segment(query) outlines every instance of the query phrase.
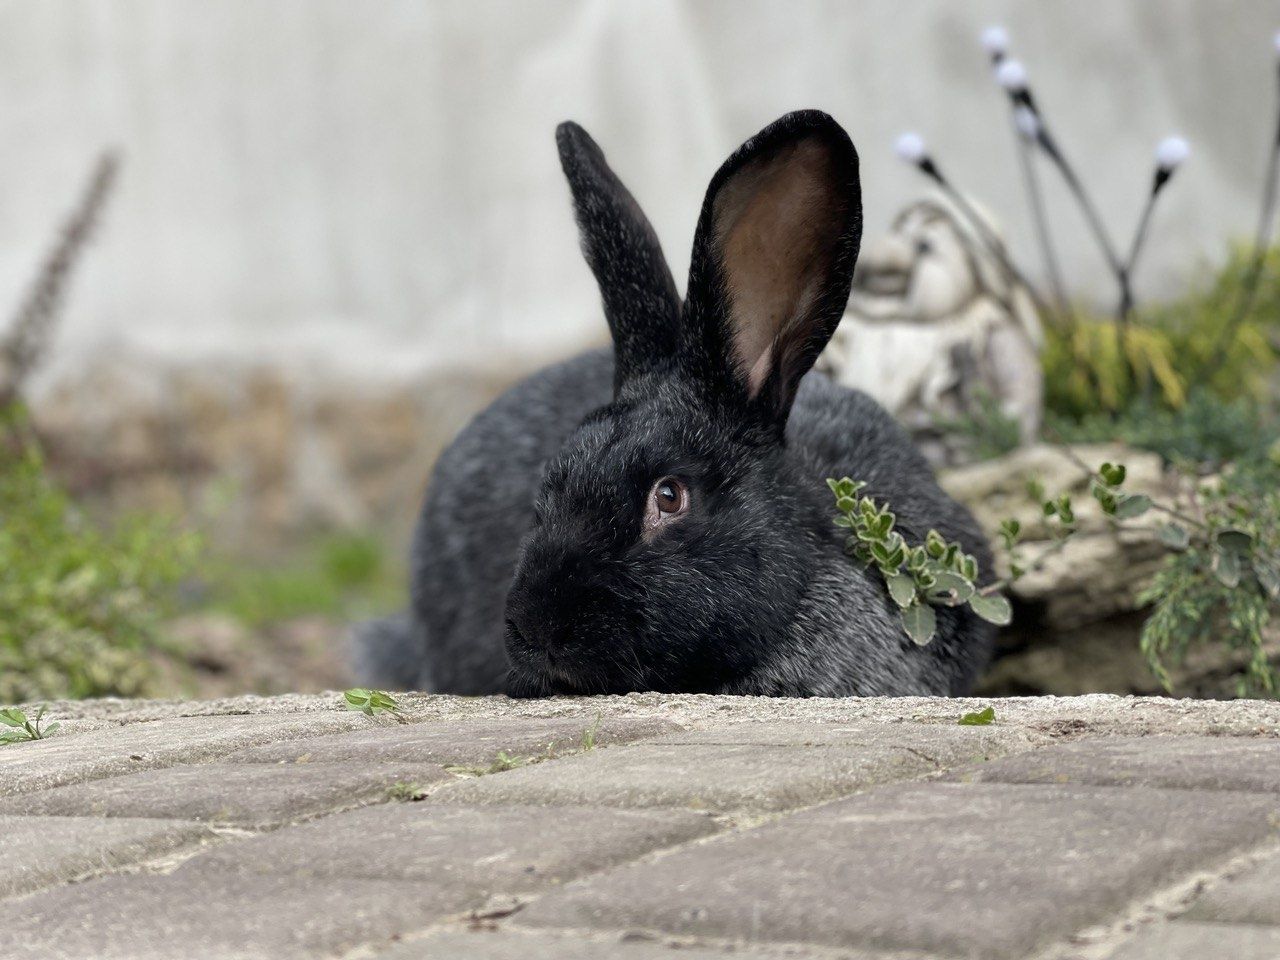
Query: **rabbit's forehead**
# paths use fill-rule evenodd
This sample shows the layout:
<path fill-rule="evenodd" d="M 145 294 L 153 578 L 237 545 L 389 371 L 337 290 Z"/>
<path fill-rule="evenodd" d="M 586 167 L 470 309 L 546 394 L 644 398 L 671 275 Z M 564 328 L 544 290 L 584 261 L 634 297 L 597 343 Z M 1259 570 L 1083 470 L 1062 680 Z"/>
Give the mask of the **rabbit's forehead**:
<path fill-rule="evenodd" d="M 653 480 L 657 472 L 673 470 L 681 464 L 691 465 L 714 460 L 726 442 L 711 422 L 687 411 L 673 411 L 658 405 L 642 404 L 586 423 L 571 436 L 547 470 L 546 479 L 551 491 L 591 494 Z"/>

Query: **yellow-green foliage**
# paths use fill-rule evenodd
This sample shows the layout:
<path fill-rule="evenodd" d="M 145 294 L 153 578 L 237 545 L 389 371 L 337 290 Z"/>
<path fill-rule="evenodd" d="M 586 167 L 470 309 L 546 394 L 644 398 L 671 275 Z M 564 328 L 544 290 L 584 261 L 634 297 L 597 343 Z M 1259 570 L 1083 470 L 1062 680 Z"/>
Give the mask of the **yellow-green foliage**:
<path fill-rule="evenodd" d="M 39 451 L 11 410 L 0 425 L 0 702 L 105 695 L 140 695 L 152 691 L 155 678 L 154 656 L 162 647 L 157 627 L 175 586 L 190 568 L 198 548 L 195 538 L 157 520 L 132 520 L 107 527 L 91 522 L 47 475 Z"/>
<path fill-rule="evenodd" d="M 1248 266 L 1248 251 L 1237 250 L 1223 269 L 1206 284 L 1178 300 L 1137 311 L 1122 345 L 1115 321 L 1082 314 L 1076 323 L 1049 323 L 1044 354 L 1046 405 L 1050 412 L 1067 418 L 1082 418 L 1092 413 L 1122 411 L 1144 395 L 1169 409 L 1182 408 L 1200 370 L 1210 359 L 1221 331 L 1238 307 Z M 1280 252 L 1280 248 L 1268 254 L 1252 308 L 1229 345 L 1222 363 L 1206 385 L 1222 399 L 1258 398 L 1274 369 L 1276 353 L 1270 339 L 1280 328 Z"/>

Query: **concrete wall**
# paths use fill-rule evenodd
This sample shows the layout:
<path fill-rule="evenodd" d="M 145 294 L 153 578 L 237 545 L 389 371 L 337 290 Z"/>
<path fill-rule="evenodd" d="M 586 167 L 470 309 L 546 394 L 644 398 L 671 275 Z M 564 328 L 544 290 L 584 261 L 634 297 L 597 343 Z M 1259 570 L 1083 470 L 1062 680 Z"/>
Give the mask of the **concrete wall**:
<path fill-rule="evenodd" d="M 343 370 L 372 383 L 499 352 L 534 356 L 564 351 L 601 331 L 595 289 L 578 253 L 551 137 L 555 121 L 573 116 L 593 131 L 654 220 L 682 282 L 697 205 L 715 165 L 742 139 L 789 107 L 822 106 L 846 123 L 863 155 L 868 231 L 876 231 L 924 185 L 891 157 L 892 138 L 905 127 L 922 131 L 951 175 L 1004 217 L 1016 240 L 1028 235 L 1004 105 L 976 42 L 981 27 L 997 20 L 1008 27 L 1040 97 L 1118 234 L 1127 239 L 1150 175 L 1150 153 L 1158 137 L 1177 130 L 1193 140 L 1194 158 L 1170 189 L 1138 291 L 1149 298 L 1177 290 L 1203 260 L 1220 256 L 1228 237 L 1251 232 L 1265 151 L 1276 111 L 1273 3 L 1211 0 L 1029 2 L 1009 0 L 884 0 L 774 3 L 737 0 L 391 2 L 384 0 L 6 0 L 0 10 L 0 301 L 13 304 L 101 146 L 117 145 L 126 159 L 120 189 L 68 304 L 54 379 L 111 350 L 190 363 L 230 358 Z M 1080 294 L 1108 297 L 1098 257 L 1057 189 L 1052 201 L 1070 278 Z M 1021 243 L 1022 260 L 1038 270 L 1034 249 Z"/>

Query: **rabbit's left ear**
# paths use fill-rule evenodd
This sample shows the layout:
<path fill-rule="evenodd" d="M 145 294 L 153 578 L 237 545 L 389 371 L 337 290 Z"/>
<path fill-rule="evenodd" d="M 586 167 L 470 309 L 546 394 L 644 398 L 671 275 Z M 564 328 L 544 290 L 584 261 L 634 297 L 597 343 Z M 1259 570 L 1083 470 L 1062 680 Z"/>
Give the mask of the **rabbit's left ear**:
<path fill-rule="evenodd" d="M 857 152 L 844 130 L 829 116 L 816 110 L 786 115 L 749 140 L 725 162 L 710 183 L 697 227 L 682 326 L 681 365 L 686 375 L 709 391 L 711 398 L 744 404 L 769 426 L 782 432 L 799 384 L 833 334 L 846 306 L 861 236 L 861 202 Z"/>

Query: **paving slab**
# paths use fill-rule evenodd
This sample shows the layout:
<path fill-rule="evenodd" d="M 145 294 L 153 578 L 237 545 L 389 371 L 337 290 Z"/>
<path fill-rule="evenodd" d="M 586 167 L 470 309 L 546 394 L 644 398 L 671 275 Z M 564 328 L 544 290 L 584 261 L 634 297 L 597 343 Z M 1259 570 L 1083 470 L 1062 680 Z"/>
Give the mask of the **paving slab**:
<path fill-rule="evenodd" d="M 99 729 L 10 746 L 0 750 L 0 797 L 63 785 L 64 784 L 173 765 L 209 760 L 252 745 L 367 727 L 376 722 L 357 713 L 334 711 L 330 712 L 283 715 L 183 717 Z"/>
<path fill-rule="evenodd" d="M 175 820 L 123 819 L 106 820 L 90 817 L 32 817 L 0 815 L 0 897 L 10 896 L 95 873 L 114 869 L 157 856 L 211 837 L 210 830 L 199 824 Z"/>
<path fill-rule="evenodd" d="M 922 952 L 943 957 L 1011 959 L 1115 914 L 1134 899 L 1280 831 L 1280 798 L 1257 794 L 1161 789 L 927 782 L 884 787 L 671 853 L 651 862 L 628 865 L 549 894 L 512 919 L 517 926 L 622 930 L 639 928 L 680 935 Z"/>
<path fill-rule="evenodd" d="M 1108 956 L 1107 960 L 1208 960 L 1216 957 L 1225 960 L 1277 960 L 1280 956 L 1280 927 L 1175 921 L 1152 926 Z"/>
<path fill-rule="evenodd" d="M 845 723 L 762 722 L 750 724 L 720 724 L 675 732 L 653 738 L 649 743 L 658 744 L 725 746 L 733 745 L 810 747 L 827 746 L 881 750 L 889 748 L 916 753 L 940 768 L 974 762 L 981 762 L 1012 753 L 1030 750 L 1052 742 L 1047 736 L 1016 728 L 909 722 L 888 724 L 859 722 Z"/>
<path fill-rule="evenodd" d="M 387 797 L 389 788 L 400 781 L 424 785 L 455 779 L 439 765 L 373 763 L 278 765 L 215 763 L 172 767 L 74 784 L 0 801 L 0 812 L 34 815 L 174 818 L 247 827 L 266 828 Z"/>
<path fill-rule="evenodd" d="M 171 958 L 175 956 L 234 958 L 327 956 L 360 944 L 381 941 L 484 906 L 494 894 L 529 891 L 704 834 L 714 826 L 707 817 L 684 812 L 577 811 L 434 808 L 418 802 L 357 810 L 259 837 L 225 841 L 164 875 L 113 877 L 63 888 L 53 897 L 7 901 L 0 927 L 0 960 L 22 957 Z"/>
<path fill-rule="evenodd" d="M 1241 874 L 1221 880 L 1208 888 L 1184 915 L 1187 919 L 1230 922 L 1280 925 L 1280 852 L 1272 854 Z"/>
<path fill-rule="evenodd" d="M 274 743 L 238 752 L 227 758 L 234 762 L 330 762 L 371 761 L 449 764 L 481 764 L 491 761 L 500 751 L 509 755 L 530 756 L 565 754 L 580 749 L 588 733 L 596 745 L 605 746 L 663 734 L 680 729 L 677 725 L 658 719 L 604 719 L 575 717 L 571 718 L 519 718 L 504 720 L 439 720 L 311 738 L 304 741 Z"/>
<path fill-rule="evenodd" d="M 735 813 L 759 813 L 791 809 L 846 795 L 864 787 L 931 774 L 949 765 L 1028 748 L 1026 735 L 976 727 L 908 725 L 881 725 L 875 729 L 804 726 L 789 731 L 778 725 L 682 733 L 638 744 L 581 754 L 547 765 L 530 767 L 459 783 L 439 791 L 432 799 L 444 803 L 509 803 L 599 805 L 626 807 L 679 807 Z"/>
<path fill-rule="evenodd" d="M 692 945 L 686 942 L 665 943 L 615 935 L 607 937 L 570 937 L 480 929 L 440 931 L 401 943 L 384 952 L 375 953 L 376 960 L 423 960 L 428 957 L 446 960 L 809 960 L 884 960 L 883 954 L 877 957 L 861 952 L 823 950 L 816 952 L 797 947 L 748 949 L 737 946 Z"/>
<path fill-rule="evenodd" d="M 370 942 L 385 941 L 469 908 L 467 891 L 439 887 L 425 892 L 420 884 L 363 877 L 316 879 L 279 874 L 179 870 L 169 874 L 137 874 L 103 878 L 3 902 L 0 926 L 0 960 L 174 960 L 181 957 L 214 960 L 299 960 L 333 956 Z"/>
<path fill-rule="evenodd" d="M 1057 783 L 1069 782 L 1119 786 L 1140 785 L 1162 787 L 1253 791 L 1280 793 L 1280 737 L 1205 737 L 1155 736 L 1131 738 L 1112 738 L 1056 744 L 1037 751 L 1006 757 L 987 764 L 953 772 L 949 777 L 966 782 Z"/>
<path fill-rule="evenodd" d="M 463 891 L 477 903 L 493 893 L 519 893 L 539 889 L 708 834 L 718 827 L 709 816 L 686 811 L 632 811 L 580 808 L 494 807 L 476 808 L 436 806 L 418 802 L 403 802 L 356 810 L 257 837 L 226 842 L 187 863 L 182 869 L 218 869 L 233 872 L 281 872 L 316 878 L 367 877 L 420 881 L 423 894 L 437 888 Z"/>

